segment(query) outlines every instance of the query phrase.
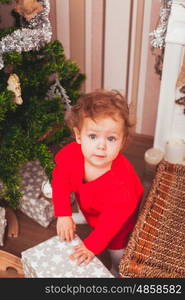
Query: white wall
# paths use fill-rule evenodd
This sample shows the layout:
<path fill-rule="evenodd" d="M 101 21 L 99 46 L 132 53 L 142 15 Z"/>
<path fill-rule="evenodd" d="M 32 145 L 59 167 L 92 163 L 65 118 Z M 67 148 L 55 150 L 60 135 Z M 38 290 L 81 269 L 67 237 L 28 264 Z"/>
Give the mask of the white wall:
<path fill-rule="evenodd" d="M 103 84 L 105 89 L 116 89 L 125 94 L 126 92 L 127 77 L 128 75 L 127 71 L 128 65 L 128 54 L 129 28 L 130 22 L 129 22 L 131 2 L 130 0 L 125 1 L 119 0 L 111 1 L 113 0 L 106 0 L 105 29 L 104 62 L 104 80 Z"/>
<path fill-rule="evenodd" d="M 137 120 L 136 129 L 137 133 L 154 136 L 160 84 L 160 80 L 154 69 L 155 59 L 151 52 L 149 33 L 155 29 L 159 16 L 160 0 L 154 0 L 80 0 L 80 3 L 75 0 L 56 0 L 57 24 L 57 34 L 59 39 L 63 43 L 66 56 L 76 61 L 80 66 L 82 71 L 86 74 L 87 78 L 83 89 L 88 92 L 97 88 L 118 89 L 121 93 L 126 94 L 129 104 L 134 103 L 135 109 L 134 113 Z M 79 6 L 81 11 L 79 12 Z"/>

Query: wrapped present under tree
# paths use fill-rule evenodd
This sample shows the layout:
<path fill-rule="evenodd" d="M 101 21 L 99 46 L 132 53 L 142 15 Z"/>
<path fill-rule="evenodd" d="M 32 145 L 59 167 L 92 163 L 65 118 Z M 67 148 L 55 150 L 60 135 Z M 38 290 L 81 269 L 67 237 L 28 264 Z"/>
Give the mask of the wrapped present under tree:
<path fill-rule="evenodd" d="M 19 209 L 28 216 L 33 219 L 42 226 L 47 227 L 54 218 L 54 214 L 53 205 L 51 199 L 48 199 L 42 195 L 41 189 L 43 181 L 48 180 L 43 168 L 38 160 L 35 161 L 27 162 L 20 170 L 20 174 L 22 178 L 22 184 L 20 190 L 23 196 L 22 197 L 19 204 Z"/>
<path fill-rule="evenodd" d="M 94 257 L 92 261 L 87 265 L 82 264 L 77 266 L 77 262 L 69 259 L 70 254 L 74 251 L 73 248 L 75 246 L 82 240 L 77 236 L 72 242 L 61 242 L 58 236 L 54 236 L 48 240 L 37 245 L 31 248 L 26 250 L 21 253 L 22 257 L 21 259 L 23 266 L 25 277 L 32 278 L 102 278 L 113 278 L 113 275 L 109 271 L 97 257 Z"/>

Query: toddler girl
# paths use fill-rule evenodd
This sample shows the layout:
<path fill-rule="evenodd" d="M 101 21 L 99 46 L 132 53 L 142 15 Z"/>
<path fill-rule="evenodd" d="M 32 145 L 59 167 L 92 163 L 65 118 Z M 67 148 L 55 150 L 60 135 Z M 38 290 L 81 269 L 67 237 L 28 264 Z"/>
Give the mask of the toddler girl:
<path fill-rule="evenodd" d="M 74 248 L 74 252 L 70 258 L 77 259 L 78 264 L 90 262 L 94 256 L 98 254 L 106 248 L 109 249 L 112 261 L 112 273 L 117 276 L 119 262 L 123 254 L 123 250 L 127 244 L 128 238 L 135 224 L 137 209 L 143 193 L 143 188 L 139 179 L 132 165 L 121 152 L 127 140 L 129 132 L 129 113 L 127 103 L 121 94 L 116 91 L 108 91 L 102 90 L 89 93 L 81 97 L 68 113 L 66 117 L 67 124 L 74 134 L 76 141 L 65 146 L 59 151 L 55 157 L 56 165 L 53 171 L 52 185 L 54 209 L 57 217 L 57 233 L 61 240 L 71 241 L 75 235 L 76 226 L 73 220 L 70 199 L 70 193 L 74 192 L 79 206 L 87 221 L 93 230 L 82 243 Z"/>

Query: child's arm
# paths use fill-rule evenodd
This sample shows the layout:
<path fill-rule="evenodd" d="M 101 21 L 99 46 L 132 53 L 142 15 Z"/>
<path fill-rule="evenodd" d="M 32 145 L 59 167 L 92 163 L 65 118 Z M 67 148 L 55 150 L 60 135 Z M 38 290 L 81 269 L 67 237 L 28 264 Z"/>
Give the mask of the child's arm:
<path fill-rule="evenodd" d="M 86 265 L 92 260 L 95 255 L 95 254 L 88 249 L 86 247 L 83 242 L 78 245 L 74 247 L 75 252 L 70 256 L 70 259 L 74 260 L 77 259 L 77 264 L 85 263 Z"/>
<path fill-rule="evenodd" d="M 76 225 L 73 220 L 71 216 L 65 216 L 61 217 L 58 217 L 57 221 L 56 230 L 57 228 L 57 233 L 61 241 L 67 240 L 66 241 L 68 242 L 74 239 L 75 235 L 76 227 Z"/>

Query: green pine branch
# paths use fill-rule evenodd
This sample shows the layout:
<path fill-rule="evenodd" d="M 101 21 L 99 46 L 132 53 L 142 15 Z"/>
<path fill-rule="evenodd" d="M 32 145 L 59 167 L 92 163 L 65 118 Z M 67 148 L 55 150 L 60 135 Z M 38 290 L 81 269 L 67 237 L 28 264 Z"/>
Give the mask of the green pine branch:
<path fill-rule="evenodd" d="M 0 179 L 3 183 L 3 188 L 0 189 L 0 199 L 5 201 L 10 207 L 17 208 L 22 195 L 20 191 L 21 182 L 20 169 L 26 161 L 39 160 L 47 175 L 50 181 L 54 164 L 54 154 L 51 149 L 59 147 L 70 137 L 70 130 L 65 126 L 64 119 L 65 106 L 61 97 L 54 95 L 48 98 L 47 93 L 54 81 L 49 78 L 53 74 L 58 74 L 58 78 L 70 99 L 73 105 L 81 94 L 80 88 L 86 76 L 80 72 L 80 68 L 76 62 L 66 59 L 62 44 L 56 40 L 47 44 L 39 50 L 19 53 L 13 52 L 5 53 L 3 57 L 5 64 L 5 68 L 0 71 Z M 19 77 L 21 86 L 23 105 L 18 105 L 14 103 L 14 94 L 7 90 L 7 82 L 9 74 L 6 70 L 6 66 L 11 66 L 13 70 Z M 1 37 L 14 31 L 15 28 L 5 30 L 1 33 Z M 0 4 L 8 2 L 0 0 Z"/>

